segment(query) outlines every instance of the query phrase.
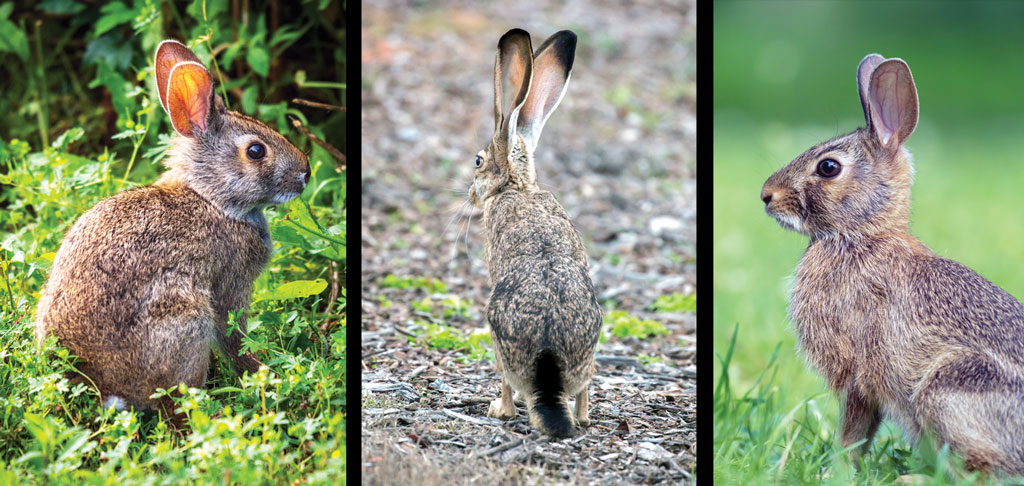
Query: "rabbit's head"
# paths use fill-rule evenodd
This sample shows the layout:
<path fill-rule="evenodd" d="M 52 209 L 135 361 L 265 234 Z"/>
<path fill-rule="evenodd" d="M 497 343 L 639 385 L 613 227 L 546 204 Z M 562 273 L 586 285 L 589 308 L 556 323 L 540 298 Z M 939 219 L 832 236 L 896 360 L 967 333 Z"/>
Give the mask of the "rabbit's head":
<path fill-rule="evenodd" d="M 860 96 L 867 126 L 812 147 L 770 177 L 763 186 L 761 196 L 767 213 L 772 216 L 784 227 L 815 238 L 876 234 L 895 229 L 907 229 L 913 168 L 910 154 L 902 146 L 915 129 L 918 119 L 918 101 L 916 89 L 908 65 L 899 58 L 887 59 L 872 53 L 860 63 L 857 77 Z"/>
<path fill-rule="evenodd" d="M 226 109 L 222 99 L 214 92 L 211 75 L 195 54 L 178 41 L 168 40 L 159 44 L 155 58 L 156 79 L 161 103 L 170 116 L 173 126 L 180 136 L 175 137 L 164 163 L 171 169 L 161 179 L 185 184 L 234 219 L 248 219 L 265 206 L 290 201 L 302 192 L 310 176 L 310 168 L 306 156 L 279 133 L 258 120 Z"/>
<path fill-rule="evenodd" d="M 495 133 L 489 145 L 476 156 L 474 179 L 469 191 L 470 201 L 480 208 L 485 200 L 509 187 L 514 187 L 523 190 L 536 187 L 536 175 L 533 159 L 533 153 L 544 125 L 563 97 L 571 74 L 576 46 L 576 34 L 567 30 L 558 32 L 547 39 L 537 51 L 533 53 L 529 34 L 521 29 L 512 29 L 500 38 L 496 57 L 494 78 L 495 100 Z"/>

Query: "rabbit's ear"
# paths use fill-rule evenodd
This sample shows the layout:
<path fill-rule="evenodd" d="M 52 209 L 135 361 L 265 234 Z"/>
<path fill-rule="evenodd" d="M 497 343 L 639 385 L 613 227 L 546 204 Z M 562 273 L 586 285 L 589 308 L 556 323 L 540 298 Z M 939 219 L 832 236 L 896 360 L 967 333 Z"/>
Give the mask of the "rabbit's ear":
<path fill-rule="evenodd" d="M 872 72 L 886 59 L 878 54 L 869 54 L 860 62 L 857 72 L 857 77 L 858 89 L 865 117 L 866 123 L 870 126 L 872 122 L 870 111 L 870 103 L 868 95 Z"/>
<path fill-rule="evenodd" d="M 167 92 L 167 110 L 170 115 L 173 126 L 177 132 L 187 137 L 192 137 L 196 135 L 193 128 L 197 128 L 202 131 L 206 131 L 212 103 L 212 80 L 210 74 L 203 65 L 195 62 L 180 62 L 172 68 L 169 74 Z"/>
<path fill-rule="evenodd" d="M 496 138 L 500 136 L 502 140 L 508 140 L 510 147 L 519 112 L 528 95 L 532 76 L 533 64 L 532 48 L 529 33 L 520 29 L 512 29 L 502 36 L 499 42 L 495 65 L 494 85 L 495 93 L 495 124 Z"/>
<path fill-rule="evenodd" d="M 199 58 L 184 45 L 176 40 L 165 40 L 160 43 L 156 51 L 154 64 L 159 97 L 161 103 L 164 109 L 168 110 L 167 100 L 168 82 L 171 71 L 175 65 L 181 62 L 194 62 L 201 65 L 202 63 Z"/>
<path fill-rule="evenodd" d="M 564 29 L 548 38 L 537 51 L 534 57 L 534 73 L 527 99 L 519 115 L 517 129 L 531 150 L 535 148 L 544 125 L 551 114 L 559 104 L 566 90 L 572 72 L 577 36 L 572 32 Z"/>
<path fill-rule="evenodd" d="M 918 119 L 918 99 L 915 85 L 908 65 L 900 59 L 895 58 L 882 61 L 873 71 L 868 91 L 870 118 L 869 125 L 883 145 L 890 146 L 894 141 L 896 146 L 902 145 L 915 129 Z"/>

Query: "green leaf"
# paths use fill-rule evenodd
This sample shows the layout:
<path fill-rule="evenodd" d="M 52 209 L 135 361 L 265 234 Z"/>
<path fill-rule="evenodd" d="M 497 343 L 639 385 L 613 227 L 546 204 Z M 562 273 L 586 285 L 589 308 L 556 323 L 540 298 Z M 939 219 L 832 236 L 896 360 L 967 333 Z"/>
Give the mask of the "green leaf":
<path fill-rule="evenodd" d="M 80 127 L 75 127 L 66 131 L 50 144 L 54 148 L 60 151 L 65 151 L 70 144 L 80 139 L 84 136 L 84 130 Z"/>
<path fill-rule="evenodd" d="M 310 250 L 314 249 L 302 234 L 301 234 L 293 227 L 282 224 L 273 224 L 270 229 L 273 241 L 296 246 L 305 250 Z"/>
<path fill-rule="evenodd" d="M 269 55 L 266 48 L 267 47 L 251 45 L 248 50 L 247 57 L 247 61 L 254 71 L 264 77 L 268 76 L 269 68 Z"/>
<path fill-rule="evenodd" d="M 241 99 L 242 109 L 243 113 L 255 113 L 258 94 L 258 90 L 256 86 L 250 84 L 244 91 Z"/>
<path fill-rule="evenodd" d="M 309 28 L 313 24 L 310 24 L 300 29 L 291 30 L 293 29 L 291 25 L 285 25 L 277 31 L 273 33 L 269 42 L 269 46 L 276 46 L 279 44 L 284 44 L 283 47 L 286 47 L 300 38 Z"/>
<path fill-rule="evenodd" d="M 268 300 L 286 300 L 306 297 L 319 294 L 325 290 L 328 282 L 324 279 L 317 279 L 315 280 L 302 280 L 285 283 L 273 290 L 263 294 L 259 295 L 255 298 L 256 302 Z"/>
<path fill-rule="evenodd" d="M 103 6 L 100 10 L 104 15 L 100 17 L 95 24 L 94 35 L 98 37 L 113 28 L 120 24 L 129 22 L 135 19 L 137 15 L 135 11 L 128 8 L 121 2 L 112 2 Z"/>
<path fill-rule="evenodd" d="M 131 42 L 127 41 L 121 33 L 117 32 L 110 32 L 89 42 L 83 59 L 86 63 L 97 64 L 104 61 L 118 71 L 124 71 L 131 65 L 132 51 Z"/>
<path fill-rule="evenodd" d="M 130 107 L 127 102 L 131 99 L 126 97 L 126 81 L 111 66 L 103 62 L 97 63 L 97 77 L 91 81 L 88 87 L 93 89 L 101 85 L 106 87 L 111 92 L 111 100 L 119 117 L 134 110 L 134 107 Z"/>
<path fill-rule="evenodd" d="M 0 52 L 14 52 L 23 62 L 27 62 L 29 57 L 29 50 L 27 36 L 19 27 L 7 19 L 13 8 L 13 4 L 9 2 L 0 6 Z"/>

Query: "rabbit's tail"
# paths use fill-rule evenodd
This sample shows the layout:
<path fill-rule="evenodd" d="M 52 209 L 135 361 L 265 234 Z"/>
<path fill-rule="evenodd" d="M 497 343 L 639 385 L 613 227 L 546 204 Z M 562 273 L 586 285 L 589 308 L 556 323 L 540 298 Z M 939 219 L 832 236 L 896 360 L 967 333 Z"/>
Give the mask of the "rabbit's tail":
<path fill-rule="evenodd" d="M 556 355 L 549 349 L 543 349 L 539 355 L 535 364 L 536 375 L 534 381 L 534 387 L 536 395 L 531 412 L 535 414 L 536 426 L 549 435 L 556 438 L 561 438 L 569 436 L 573 428 L 572 419 L 563 397 L 564 393 L 561 376 L 561 372 Z"/>

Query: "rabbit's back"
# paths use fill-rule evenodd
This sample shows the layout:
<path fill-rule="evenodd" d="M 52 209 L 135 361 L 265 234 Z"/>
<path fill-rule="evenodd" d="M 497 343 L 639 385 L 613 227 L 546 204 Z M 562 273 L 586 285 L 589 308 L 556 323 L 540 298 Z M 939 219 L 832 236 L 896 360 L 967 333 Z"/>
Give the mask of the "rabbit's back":
<path fill-rule="evenodd" d="M 591 366 L 602 319 L 590 276 L 584 246 L 564 210 L 549 192 L 538 191 L 528 195 L 514 190 L 497 197 L 488 210 L 488 260 L 493 286 L 488 308 L 488 318 L 494 333 L 496 345 L 510 370 L 528 372 L 541 349 L 550 349 L 569 373 Z"/>
<path fill-rule="evenodd" d="M 809 247 L 797 271 L 791 310 L 802 351 L 836 391 L 848 388 L 853 384 L 896 405 L 892 411 L 911 421 L 913 393 L 926 382 L 943 356 L 960 356 L 971 352 L 997 359 L 1006 377 L 1024 377 L 1024 359 L 1019 350 L 1024 348 L 1024 304 L 974 271 L 959 263 L 936 255 L 919 242 L 893 237 L 867 241 L 819 240 Z"/>
<path fill-rule="evenodd" d="M 36 335 L 41 340 L 50 333 L 85 362 L 85 373 L 96 381 L 102 391 L 120 396 L 151 392 L 150 382 L 161 373 L 152 370 L 176 359 L 203 359 L 215 337 L 213 322 L 232 310 L 247 307 L 252 283 L 269 256 L 266 227 L 227 218 L 194 191 L 182 185 L 144 187 L 120 193 L 102 201 L 86 213 L 69 230 L 54 260 L 51 274 L 38 308 Z M 167 322 L 182 322 L 186 328 L 172 328 Z M 124 390 L 117 394 L 110 391 L 111 387 Z"/>

